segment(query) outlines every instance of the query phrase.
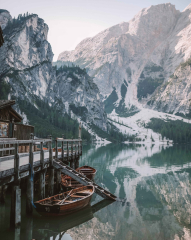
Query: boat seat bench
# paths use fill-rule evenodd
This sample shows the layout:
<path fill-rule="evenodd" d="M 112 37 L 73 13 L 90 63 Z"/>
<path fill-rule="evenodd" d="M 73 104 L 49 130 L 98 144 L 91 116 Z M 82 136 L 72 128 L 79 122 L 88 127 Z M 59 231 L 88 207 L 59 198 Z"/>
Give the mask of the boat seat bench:
<path fill-rule="evenodd" d="M 77 195 L 71 195 L 71 197 L 81 197 L 83 196 Z"/>

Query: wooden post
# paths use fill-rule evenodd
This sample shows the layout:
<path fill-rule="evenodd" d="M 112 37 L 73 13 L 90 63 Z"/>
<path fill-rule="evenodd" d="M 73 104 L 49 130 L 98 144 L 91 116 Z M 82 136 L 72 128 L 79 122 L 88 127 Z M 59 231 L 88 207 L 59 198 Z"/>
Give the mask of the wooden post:
<path fill-rule="evenodd" d="M 80 155 L 82 155 L 82 139 L 80 142 Z"/>
<path fill-rule="evenodd" d="M 19 144 L 17 142 L 15 145 L 15 149 L 14 164 L 14 175 L 15 173 L 14 177 L 14 181 L 15 185 L 19 185 L 20 183 L 20 178 L 19 173 L 20 167 L 19 165 L 20 161 L 20 157 L 18 153 Z"/>
<path fill-rule="evenodd" d="M 67 161 L 69 161 L 69 144 L 67 140 Z"/>
<path fill-rule="evenodd" d="M 27 181 L 27 188 L 26 205 L 26 212 L 28 215 L 32 215 L 33 209 L 33 195 L 34 189 L 33 180 L 34 176 L 33 165 L 33 145 L 32 141 L 29 145 L 29 175 Z"/>
<path fill-rule="evenodd" d="M 75 161 L 74 158 L 71 162 L 71 168 L 75 169 Z"/>
<path fill-rule="evenodd" d="M 63 141 L 62 140 L 61 152 L 61 156 L 63 162 L 64 160 L 64 135 L 62 135 Z"/>
<path fill-rule="evenodd" d="M 76 140 L 75 143 L 75 160 L 77 157 L 77 149 Z"/>
<path fill-rule="evenodd" d="M 21 190 L 18 185 L 17 187 L 16 185 L 15 191 L 16 195 L 15 196 L 16 200 L 15 211 L 15 216 L 16 214 L 15 219 L 15 225 L 18 226 L 20 225 L 21 221 Z"/>
<path fill-rule="evenodd" d="M 55 168 L 51 167 L 49 172 L 49 176 L 48 189 L 48 194 L 49 196 L 53 196 L 54 194 L 54 169 Z"/>
<path fill-rule="evenodd" d="M 56 138 L 55 143 L 55 158 L 57 161 L 58 157 L 58 142 Z"/>
<path fill-rule="evenodd" d="M 23 239 L 28 240 L 32 240 L 33 239 L 32 234 L 33 236 L 33 217 L 31 216 L 26 219 L 27 223 L 26 221 L 25 235 L 24 237 L 26 237 Z"/>
<path fill-rule="evenodd" d="M 10 223 L 11 227 L 19 227 L 21 222 L 21 188 L 20 190 L 19 186 L 13 186 L 12 190 L 11 199 L 11 206 Z"/>
<path fill-rule="evenodd" d="M 79 166 L 79 160 L 78 158 L 75 162 L 75 168 L 76 170 Z"/>
<path fill-rule="evenodd" d="M 20 240 L 21 238 L 21 231 L 20 226 L 18 227 L 16 227 L 14 231 L 14 240 Z"/>
<path fill-rule="evenodd" d="M 79 128 L 79 139 L 81 139 L 81 123 L 80 121 Z"/>
<path fill-rule="evenodd" d="M 41 170 L 39 178 L 39 200 L 44 199 L 45 197 L 45 177 L 44 162 L 44 153 L 43 146 L 43 142 L 41 142 L 40 147 L 40 156 Z"/>
<path fill-rule="evenodd" d="M 0 203 L 4 203 L 3 204 L 5 203 L 6 191 L 8 186 L 7 185 L 3 185 L 1 186 L 0 187 Z"/>
<path fill-rule="evenodd" d="M 21 190 L 19 186 L 15 186 L 12 188 L 11 201 L 11 214 L 10 219 L 11 223 L 11 227 L 15 228 L 14 233 L 14 240 L 20 240 L 21 234 L 20 223 L 21 225 Z"/>
<path fill-rule="evenodd" d="M 78 139 L 78 158 L 80 154 L 80 143 Z"/>
<path fill-rule="evenodd" d="M 19 145 L 17 142 L 15 145 L 14 168 L 14 184 L 16 184 L 12 187 L 11 200 L 11 205 L 10 222 L 10 226 L 18 228 L 18 231 L 16 231 L 16 233 L 19 232 L 20 234 L 20 231 L 19 227 L 21 222 L 21 196 L 20 181 L 19 171 L 20 169 L 19 164 L 20 158 L 18 154 L 18 151 Z M 20 235 L 19 233 L 19 237 Z"/>
<path fill-rule="evenodd" d="M 51 196 L 54 194 L 54 172 L 53 161 L 52 146 L 52 139 L 49 143 L 49 153 L 50 169 L 49 177 L 48 186 L 48 195 Z"/>
<path fill-rule="evenodd" d="M 71 160 L 73 160 L 73 138 L 72 136 L 71 149 Z"/>
<path fill-rule="evenodd" d="M 3 157 L 3 151 L 0 152 L 0 157 Z M 0 144 L 0 148 L 3 148 L 3 144 L 1 142 Z"/>
<path fill-rule="evenodd" d="M 44 167 L 44 153 L 43 146 L 43 142 L 41 142 L 40 145 L 40 158 L 41 168 L 43 171 Z"/>
<path fill-rule="evenodd" d="M 49 159 L 50 165 L 52 168 L 53 164 L 53 159 L 52 146 L 52 138 L 50 135 L 50 139 L 51 139 L 49 143 Z"/>
<path fill-rule="evenodd" d="M 56 182 L 56 189 L 57 193 L 60 193 L 61 189 L 61 171 L 59 168 L 56 172 L 57 176 L 56 174 L 57 178 L 56 176 L 57 180 L 56 178 L 57 181 Z"/>

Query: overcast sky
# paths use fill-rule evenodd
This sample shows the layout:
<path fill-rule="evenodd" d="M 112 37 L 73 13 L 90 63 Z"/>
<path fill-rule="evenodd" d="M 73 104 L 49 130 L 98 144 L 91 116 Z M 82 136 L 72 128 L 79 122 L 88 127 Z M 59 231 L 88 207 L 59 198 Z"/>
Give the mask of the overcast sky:
<path fill-rule="evenodd" d="M 50 0 L 7 0 L 1 2 L 1 9 L 5 9 L 9 11 L 11 15 L 17 17 L 21 13 L 26 13 L 26 12 L 38 14 L 48 24 L 49 28 L 48 40 L 52 47 L 54 55 L 54 61 L 56 61 L 58 56 L 62 51 L 74 49 L 77 44 L 86 37 L 90 37 L 109 27 L 124 21 L 128 21 L 143 8 L 163 3 L 166 1 L 162 0 Z M 183 11 L 191 2 L 191 0 L 171 0 L 170 2 L 175 5 L 177 10 Z"/>

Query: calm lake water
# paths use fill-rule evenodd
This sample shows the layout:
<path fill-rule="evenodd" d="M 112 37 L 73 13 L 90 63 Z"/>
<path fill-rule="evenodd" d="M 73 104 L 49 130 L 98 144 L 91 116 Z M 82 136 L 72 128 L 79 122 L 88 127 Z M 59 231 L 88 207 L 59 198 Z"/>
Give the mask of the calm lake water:
<path fill-rule="evenodd" d="M 166 240 L 191 239 L 191 146 L 185 145 L 166 146 L 124 145 L 125 144 L 118 145 L 110 144 L 106 146 L 83 146 L 83 155 L 80 161 L 80 166 L 85 165 L 90 165 L 98 170 L 95 178 L 95 182 L 101 185 L 122 199 L 127 199 L 125 203 L 119 202 L 110 203 L 110 201 L 102 201 L 101 197 L 95 194 L 94 195 L 90 206 L 79 212 L 69 216 L 56 219 L 43 218 L 34 211 L 33 218 L 26 217 L 25 212 L 25 198 L 22 199 L 22 214 L 21 239 L 50 240 L 92 239 L 113 240 Z M 8 191 L 6 205 L 0 205 L 0 239 L 14 239 L 13 234 L 9 229 L 9 218 L 10 194 Z"/>

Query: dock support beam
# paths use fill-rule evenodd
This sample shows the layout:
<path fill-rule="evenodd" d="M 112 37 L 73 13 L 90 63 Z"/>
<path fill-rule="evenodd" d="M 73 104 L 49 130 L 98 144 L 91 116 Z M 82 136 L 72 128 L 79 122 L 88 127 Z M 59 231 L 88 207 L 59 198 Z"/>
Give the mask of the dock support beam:
<path fill-rule="evenodd" d="M 21 188 L 20 190 L 19 186 L 13 186 L 11 196 L 11 208 L 10 219 L 10 223 L 11 227 L 15 228 L 14 227 L 18 228 L 20 226 L 21 220 Z"/>
<path fill-rule="evenodd" d="M 32 234 L 33 236 L 33 217 L 31 216 L 27 218 L 26 228 L 25 233 L 25 238 L 23 239 L 28 240 L 32 240 L 33 239 Z"/>
<path fill-rule="evenodd" d="M 69 161 L 69 144 L 67 140 L 67 161 Z"/>
<path fill-rule="evenodd" d="M 56 185 L 56 189 L 57 193 L 60 193 L 61 191 L 61 171 L 59 168 L 56 172 L 56 179 L 57 177 Z"/>
<path fill-rule="evenodd" d="M 63 162 L 64 160 L 64 141 L 63 141 L 61 143 L 61 156 Z M 64 140 L 64 133 L 62 136 L 63 139 Z"/>
<path fill-rule="evenodd" d="M 33 167 L 33 143 L 30 143 L 29 148 L 29 175 L 27 181 L 27 191 L 26 195 L 27 193 L 26 200 L 26 212 L 28 215 L 32 215 L 33 209 L 33 199 L 34 189 L 33 180 L 34 176 Z"/>
<path fill-rule="evenodd" d="M 49 174 L 48 189 L 48 194 L 49 196 L 53 196 L 54 194 L 54 169 L 52 166 L 49 170 Z"/>
<path fill-rule="evenodd" d="M 20 159 L 18 154 L 18 150 L 19 146 L 17 142 L 15 145 L 14 168 L 14 184 L 12 188 L 11 197 L 11 203 L 10 222 L 10 226 L 14 228 L 15 228 L 16 226 L 17 230 L 15 230 L 15 234 L 20 236 L 20 232 L 21 214 L 21 193 L 20 184 L 20 180 L 19 169 L 20 171 L 19 163 Z"/>
<path fill-rule="evenodd" d="M 58 142 L 56 138 L 55 143 L 55 159 L 58 159 Z"/>
<path fill-rule="evenodd" d="M 75 169 L 75 160 L 72 159 L 70 163 L 70 167 L 74 169 Z"/>
<path fill-rule="evenodd" d="M 44 155 L 43 144 L 41 141 L 40 148 L 40 155 L 41 169 L 42 169 L 40 173 L 39 180 L 39 198 L 38 196 L 39 200 L 46 198 L 45 197 L 45 172 L 46 172 L 44 168 Z"/>
<path fill-rule="evenodd" d="M 73 160 L 73 138 L 72 136 L 71 147 L 71 160 Z"/>
<path fill-rule="evenodd" d="M 54 195 L 54 173 L 53 160 L 52 147 L 52 143 L 50 140 L 49 145 L 49 153 L 50 169 L 49 175 L 48 188 L 48 195 L 50 196 Z M 52 139 L 51 135 L 50 138 Z"/>
<path fill-rule="evenodd" d="M 5 199 L 7 187 L 7 185 L 2 185 L 4 186 L 0 186 L 0 203 L 4 203 L 3 204 L 5 203 Z"/>
<path fill-rule="evenodd" d="M 44 169 L 41 173 L 40 171 L 39 182 L 39 189 L 38 200 L 44 199 L 45 197 L 45 171 Z"/>
<path fill-rule="evenodd" d="M 75 164 L 75 169 L 79 168 L 79 159 L 76 159 Z"/>

